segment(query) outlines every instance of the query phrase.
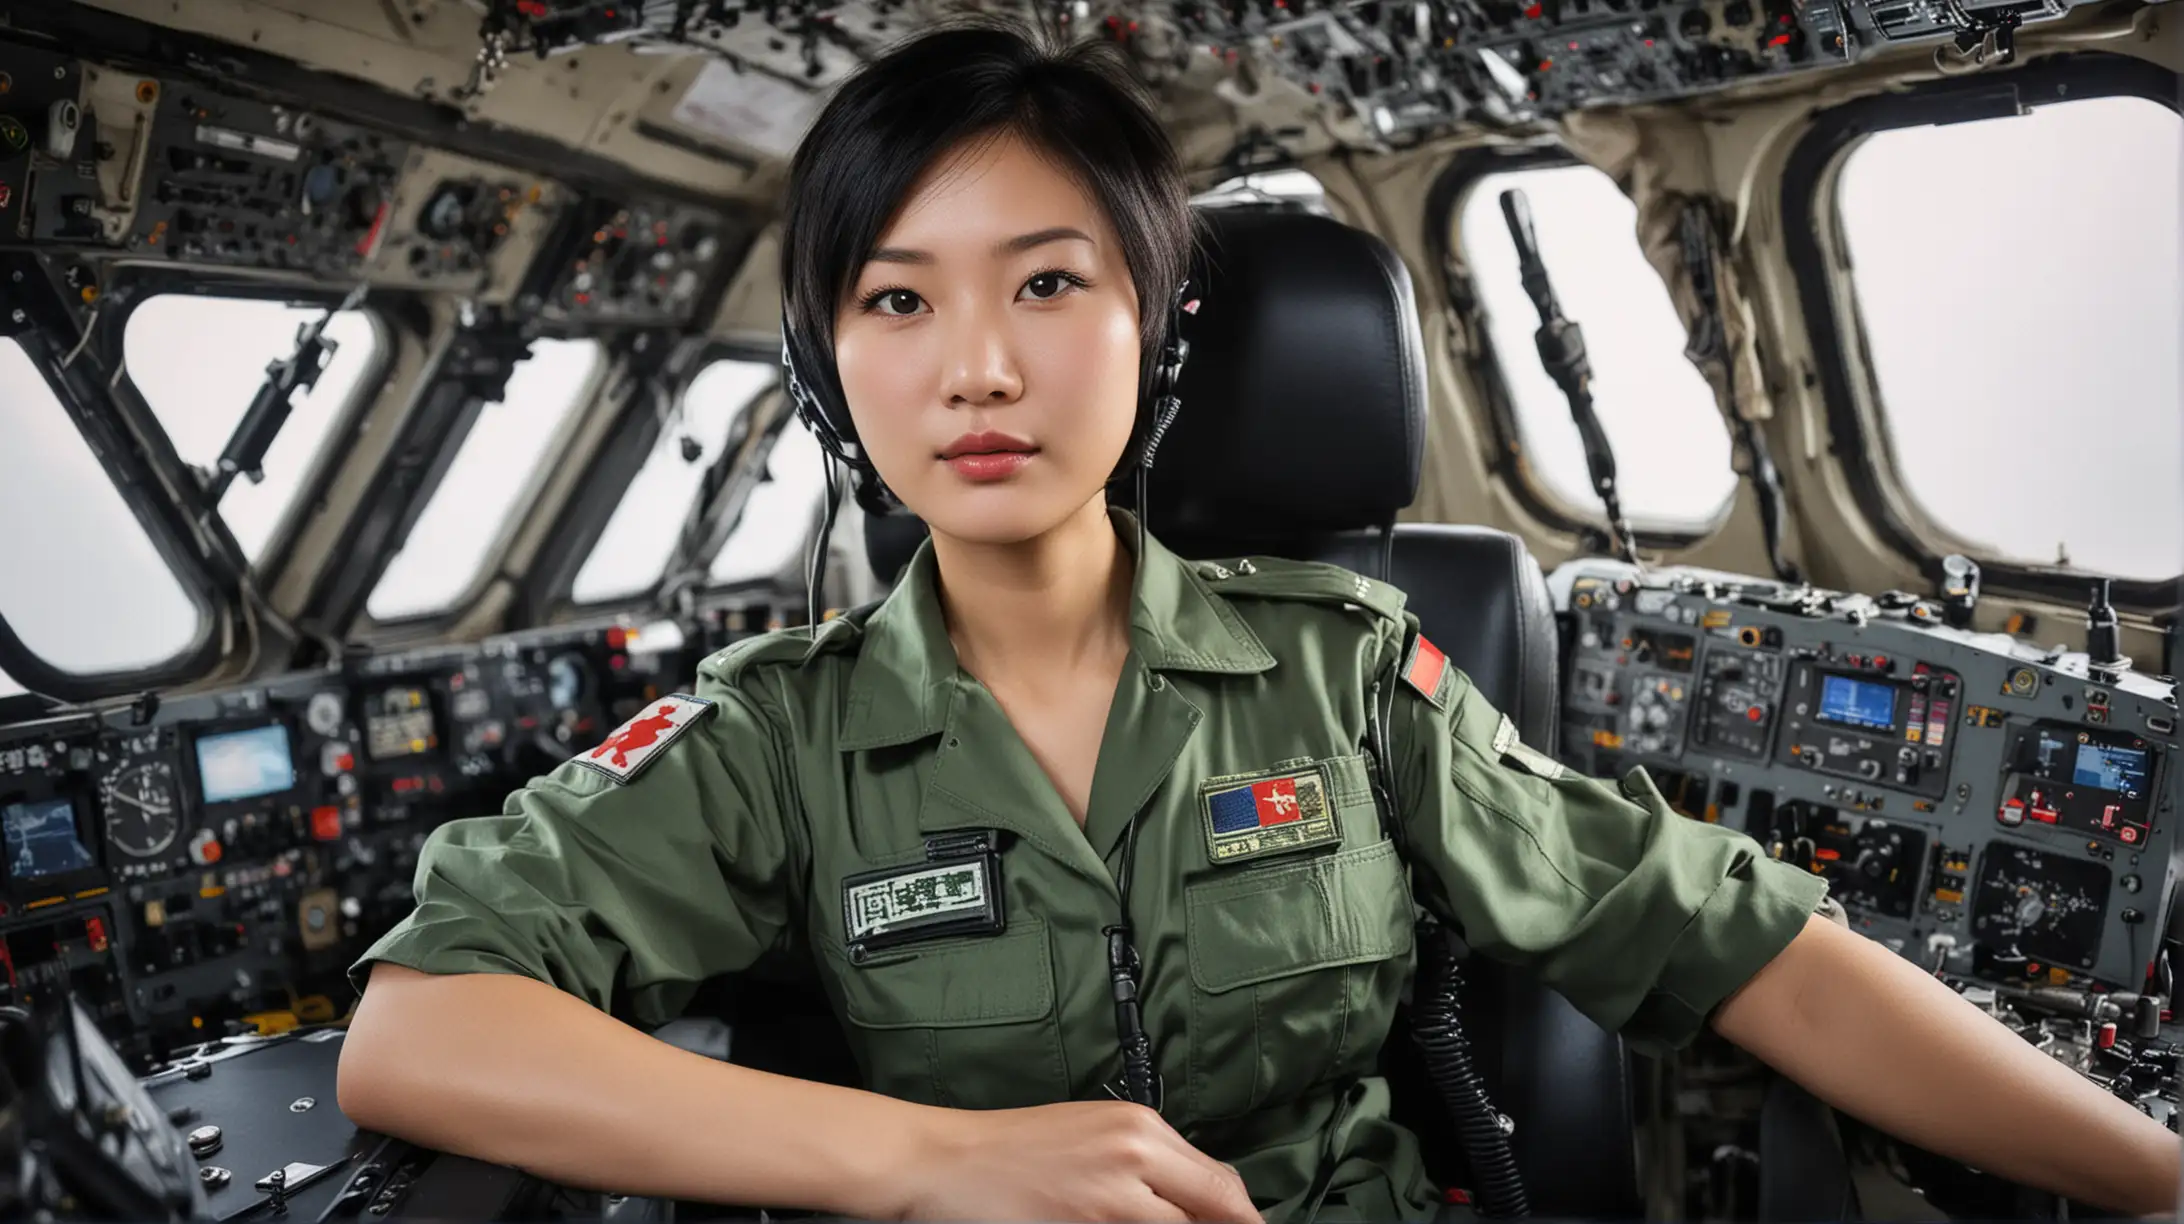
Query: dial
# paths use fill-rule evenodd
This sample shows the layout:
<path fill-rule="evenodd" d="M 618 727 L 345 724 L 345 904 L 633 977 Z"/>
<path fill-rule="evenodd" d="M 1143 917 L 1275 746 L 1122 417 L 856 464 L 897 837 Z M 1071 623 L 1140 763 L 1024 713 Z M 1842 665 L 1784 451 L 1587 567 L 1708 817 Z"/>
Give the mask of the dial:
<path fill-rule="evenodd" d="M 165 762 L 154 761 L 129 765 L 108 776 L 102 785 L 109 839 L 123 852 L 143 859 L 157 856 L 171 848 L 180 830 L 172 772 Z"/>
<path fill-rule="evenodd" d="M 328 738 L 334 738 L 341 729 L 344 716 L 343 703 L 339 694 L 331 692 L 321 692 L 311 697 L 307 705 L 305 715 L 306 725 L 317 735 Z"/>
<path fill-rule="evenodd" d="M 584 674 L 581 662 L 576 656 L 563 654 L 550 660 L 548 665 L 549 685 L 549 702 L 554 709 L 561 711 L 572 710 L 584 694 Z"/>

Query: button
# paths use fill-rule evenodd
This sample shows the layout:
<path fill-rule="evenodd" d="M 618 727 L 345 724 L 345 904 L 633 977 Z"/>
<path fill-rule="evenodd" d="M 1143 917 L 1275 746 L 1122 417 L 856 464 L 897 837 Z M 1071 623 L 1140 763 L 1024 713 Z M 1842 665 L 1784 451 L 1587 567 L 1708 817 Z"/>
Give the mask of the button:
<path fill-rule="evenodd" d="M 201 830 L 193 838 L 189 847 L 189 854 L 192 861 L 200 866 L 209 866 L 220 861 L 223 854 L 223 848 L 216 835 L 211 830 Z"/>
<path fill-rule="evenodd" d="M 312 811 L 312 835 L 319 841 L 336 841 L 342 836 L 343 824 L 341 811 L 337 806 L 320 806 Z"/>
<path fill-rule="evenodd" d="M 2123 922 L 2130 925 L 2135 925 L 2144 921 L 2145 915 L 2139 909 L 2127 907 L 2121 911 L 2120 917 Z"/>
<path fill-rule="evenodd" d="M 220 1127 L 213 1125 L 206 1125 L 191 1131 L 186 1139 L 193 1155 L 201 1160 L 218 1152 L 223 1144 L 223 1133 Z"/>
<path fill-rule="evenodd" d="M 2143 884 L 2142 878 L 2134 873 L 2124 876 L 2121 882 L 2122 886 L 2127 893 L 2135 894 L 2141 891 Z"/>

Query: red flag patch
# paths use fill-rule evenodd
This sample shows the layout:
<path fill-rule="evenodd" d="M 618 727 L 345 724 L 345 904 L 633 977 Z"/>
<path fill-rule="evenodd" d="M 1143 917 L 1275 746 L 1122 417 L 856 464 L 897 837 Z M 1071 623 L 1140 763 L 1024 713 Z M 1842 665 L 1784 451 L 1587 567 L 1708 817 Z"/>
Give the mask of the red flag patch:
<path fill-rule="evenodd" d="M 1446 655 L 1420 633 L 1414 635 L 1402 668 L 1403 680 L 1421 694 L 1438 709 L 1446 710 L 1447 702 L 1446 688 L 1451 674 Z"/>
<path fill-rule="evenodd" d="M 575 758 L 576 762 L 621 784 L 631 781 L 652 759 L 667 749 L 683 732 L 713 709 L 713 702 L 684 694 L 671 694 L 650 703 L 595 748 Z"/>

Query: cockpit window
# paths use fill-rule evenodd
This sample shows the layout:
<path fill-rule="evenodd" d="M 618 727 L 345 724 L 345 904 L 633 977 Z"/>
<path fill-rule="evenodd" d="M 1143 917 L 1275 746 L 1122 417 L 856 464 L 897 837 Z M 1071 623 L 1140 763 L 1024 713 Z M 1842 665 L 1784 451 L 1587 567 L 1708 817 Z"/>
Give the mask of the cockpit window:
<path fill-rule="evenodd" d="M 1616 456 L 1623 510 L 1638 528 L 1690 532 L 1712 526 L 1734 493 L 1729 436 L 1710 389 L 1684 354 L 1687 338 L 1664 285 L 1637 245 L 1635 207 L 1606 174 L 1588 165 L 1520 169 L 1483 176 L 1470 190 L 1459 213 L 1460 242 L 1487 317 L 1488 332 L 1511 398 L 1515 421 L 1537 491 L 1592 517 L 1603 512 L 1588 475 L 1580 438 L 1565 398 L 1541 366 L 1534 338 L 1540 319 L 1521 284 L 1519 263 L 1499 202 L 1502 191 L 1519 187 L 1530 203 L 1544 263 L 1565 316 L 1582 326 L 1592 365 L 1594 406 Z"/>
<path fill-rule="evenodd" d="M 708 579 L 717 586 L 773 577 L 787 569 L 810 540 L 825 493 L 825 471 L 818 440 L 799 422 L 793 421 L 783 429 L 768 458 L 769 479 L 752 491 L 741 519 L 709 567 Z"/>
<path fill-rule="evenodd" d="M 366 602 L 374 620 L 385 621 L 435 614 L 449 609 L 470 586 L 572 410 L 589 398 L 602 353 L 597 341 L 540 339 L 532 344 L 531 355 L 514 368 L 500 400 L 484 404 L 438 488 Z"/>
<path fill-rule="evenodd" d="M 761 394 L 779 381 L 778 364 L 723 359 L 710 364 L 692 381 L 681 401 L 679 417 L 666 423 L 644 465 L 629 487 L 572 585 L 572 598 L 579 603 L 594 603 L 630 597 L 659 582 L 675 546 L 677 531 L 691 510 L 706 471 L 720 456 L 736 421 Z M 685 455 L 685 439 L 697 445 L 695 452 Z"/>
<path fill-rule="evenodd" d="M 2177 480 L 2177 457 L 2184 452 L 2184 380 L 2176 356 L 2184 309 L 2177 282 L 2180 159 L 2184 121 L 2170 108 L 2133 96 L 2056 103 L 2016 116 L 1877 132 L 1849 154 L 1840 173 L 1836 206 L 1891 465 L 1904 491 L 1935 527 L 1993 557 L 2150 580 L 2184 572 L 2184 489 Z"/>
<path fill-rule="evenodd" d="M 15 525 L 4 573 L 0 573 L 0 612 L 28 651 L 55 668 L 72 673 L 94 674 L 147 669 L 177 657 L 199 636 L 202 616 L 33 362 L 17 342 L 0 338 L 0 405 L 5 405 L 7 445 L 0 445 L 0 522 Z"/>
<path fill-rule="evenodd" d="M 21 684 L 15 681 L 4 670 L 0 670 L 0 699 L 21 695 L 27 691 Z"/>
<path fill-rule="evenodd" d="M 268 365 L 294 353 L 299 328 L 324 316 L 324 309 L 288 305 L 277 301 L 165 294 L 147 299 L 130 314 L 123 338 L 125 363 L 133 383 L 158 418 L 178 454 L 185 462 L 211 472 L 266 376 Z M 262 483 L 238 475 L 220 502 L 221 516 L 247 557 L 257 562 L 368 372 L 378 366 L 381 340 L 367 313 L 344 310 L 327 325 L 326 336 L 339 345 L 315 387 L 292 398 L 290 416 L 264 457 Z"/>

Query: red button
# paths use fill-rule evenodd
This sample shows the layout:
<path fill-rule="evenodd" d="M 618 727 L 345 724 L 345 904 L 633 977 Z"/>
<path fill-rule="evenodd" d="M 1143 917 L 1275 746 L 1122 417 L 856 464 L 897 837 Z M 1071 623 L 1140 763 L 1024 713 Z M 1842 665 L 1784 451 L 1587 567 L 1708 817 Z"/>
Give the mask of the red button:
<path fill-rule="evenodd" d="M 2098 1034 L 2096 1043 L 2098 1048 L 2104 1050 L 2112 1048 L 2116 1040 L 2117 1030 L 2114 1022 L 2105 1022 L 2101 1027 Z"/>
<path fill-rule="evenodd" d="M 1756 705 L 1748 708 L 1747 713 L 1747 717 L 1749 721 L 1756 723 L 1762 720 L 1764 716 L 1764 712 L 1763 708 Z"/>
<path fill-rule="evenodd" d="M 355 766 L 355 759 L 352 753 L 342 753 L 336 758 L 335 763 L 337 772 L 348 772 L 353 770 Z"/>
<path fill-rule="evenodd" d="M 322 806 L 315 809 L 312 814 L 312 824 L 314 837 L 321 841 L 333 841 L 341 838 L 343 827 L 341 810 L 334 806 Z"/>
<path fill-rule="evenodd" d="M 109 938 L 102 918 L 92 917 L 85 920 L 88 943 L 94 953 L 105 953 L 109 947 Z"/>
<path fill-rule="evenodd" d="M 627 642 L 627 633 L 625 629 L 617 626 L 608 628 L 605 632 L 606 644 L 610 650 L 621 650 Z"/>

